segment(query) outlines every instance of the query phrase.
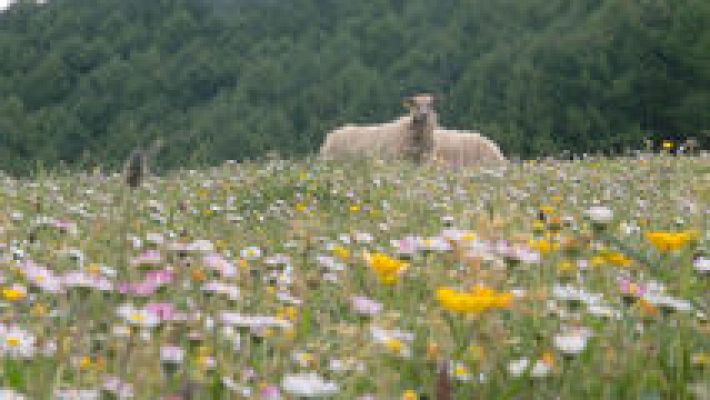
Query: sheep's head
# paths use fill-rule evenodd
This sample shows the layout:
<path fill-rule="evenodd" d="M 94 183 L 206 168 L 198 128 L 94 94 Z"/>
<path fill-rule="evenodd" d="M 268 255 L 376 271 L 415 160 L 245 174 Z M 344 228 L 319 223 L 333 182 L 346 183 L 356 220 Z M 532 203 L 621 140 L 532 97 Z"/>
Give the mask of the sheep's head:
<path fill-rule="evenodd" d="M 416 125 L 426 125 L 435 121 L 434 97 L 430 94 L 419 94 L 406 99 L 404 103 L 405 107 L 409 108 L 413 123 Z"/>
<path fill-rule="evenodd" d="M 437 124 L 437 118 L 434 106 L 434 96 L 427 94 L 419 94 L 410 98 L 405 101 L 405 106 L 410 109 L 411 123 L 410 133 L 411 137 L 410 147 L 408 150 L 409 156 L 418 163 L 431 156 L 433 152 L 433 133 L 434 129 Z"/>

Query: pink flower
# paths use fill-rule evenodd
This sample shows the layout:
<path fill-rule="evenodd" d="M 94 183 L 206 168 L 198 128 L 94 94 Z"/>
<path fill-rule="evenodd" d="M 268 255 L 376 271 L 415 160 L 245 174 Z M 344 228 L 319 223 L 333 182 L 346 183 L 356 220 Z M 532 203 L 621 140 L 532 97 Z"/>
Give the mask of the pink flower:
<path fill-rule="evenodd" d="M 146 275 L 145 281 L 150 282 L 158 286 L 162 286 L 173 282 L 175 277 L 175 273 L 171 269 L 165 268 L 167 269 L 149 271 Z"/>
<path fill-rule="evenodd" d="M 220 255 L 216 253 L 210 253 L 203 256 L 203 262 L 206 267 L 215 271 L 219 271 L 222 276 L 226 278 L 233 277 L 237 276 L 237 270 L 235 266 L 226 259 Z"/>
<path fill-rule="evenodd" d="M 173 304 L 169 303 L 149 303 L 146 307 L 147 311 L 155 315 L 163 321 L 172 321 L 175 316 L 175 308 Z"/>
<path fill-rule="evenodd" d="M 383 308 L 382 304 L 366 297 L 362 296 L 355 296 L 351 298 L 351 305 L 355 312 L 361 315 L 369 316 L 373 316 L 379 314 Z"/>
<path fill-rule="evenodd" d="M 123 283 L 119 284 L 119 292 L 123 294 L 131 294 L 136 296 L 147 297 L 153 295 L 157 290 L 159 286 L 152 282 L 141 282 L 137 283 Z"/>
<path fill-rule="evenodd" d="M 281 395 L 280 391 L 278 387 L 274 385 L 267 385 L 260 390 L 260 399 L 267 400 L 279 400 L 281 399 Z"/>
<path fill-rule="evenodd" d="M 162 256 L 160 252 L 156 250 L 147 250 L 140 254 L 139 256 L 132 259 L 131 262 L 132 265 L 157 266 L 163 262 Z"/>
<path fill-rule="evenodd" d="M 419 237 L 409 236 L 399 240 L 395 240 L 391 243 L 397 248 L 396 253 L 400 255 L 405 255 L 410 256 L 415 254 L 419 249 L 421 241 Z"/>

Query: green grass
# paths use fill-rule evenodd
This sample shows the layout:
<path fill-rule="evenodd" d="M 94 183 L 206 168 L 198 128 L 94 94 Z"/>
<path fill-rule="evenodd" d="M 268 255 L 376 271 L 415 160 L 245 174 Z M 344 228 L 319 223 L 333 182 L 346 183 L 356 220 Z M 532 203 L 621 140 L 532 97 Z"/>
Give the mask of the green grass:
<path fill-rule="evenodd" d="M 340 388 L 331 398 L 350 400 L 369 393 L 380 399 L 398 399 L 406 389 L 415 389 L 421 398 L 435 398 L 438 364 L 448 361 L 463 367 L 451 379 L 454 399 L 708 399 L 710 336 L 710 275 L 694 269 L 694 258 L 709 256 L 707 212 L 710 208 L 710 159 L 656 155 L 644 159 L 603 159 L 578 162 L 527 163 L 494 170 L 479 168 L 455 172 L 403 164 L 364 163 L 328 164 L 306 161 L 277 161 L 232 165 L 147 179 L 139 189 L 130 191 L 118 176 L 42 174 L 31 180 L 3 179 L 0 192 L 1 289 L 27 289 L 24 299 L 0 301 L 0 387 L 24 393 L 28 398 L 49 398 L 60 389 L 101 390 L 107 376 L 117 377 L 132 388 L 133 398 L 154 399 L 181 392 L 187 384 L 198 399 L 241 398 L 236 389 L 221 382 L 227 377 L 257 395 L 266 387 L 279 386 L 287 373 L 313 371 Z M 415 252 L 396 285 L 383 286 L 362 255 L 378 251 L 396 257 L 392 242 L 410 235 L 435 238 L 451 227 L 475 234 L 477 241 L 451 241 L 454 250 Z M 511 308 L 464 316 L 442 309 L 434 294 L 443 285 L 465 290 L 476 284 L 519 293 Z M 514 262 L 486 245 L 504 241 L 527 249 L 531 239 L 580 243 L 573 249 L 564 246 L 541 256 L 539 263 Z M 66 286 L 59 293 L 42 286 L 52 277 L 36 278 L 28 259 L 59 276 L 75 270 L 115 286 L 109 291 Z M 155 303 L 171 303 L 188 321 L 165 321 L 144 329 L 145 317 L 128 321 L 117 313 L 123 303 L 138 308 Z M 690 302 L 692 310 L 665 308 L 651 295 L 625 302 L 618 282 L 623 276 L 646 289 L 653 281 L 663 285 L 663 295 Z M 224 311 L 292 319 L 290 328 L 273 328 L 256 332 L 241 328 L 226 328 L 219 315 Z M 645 238 L 646 231 L 696 231 L 697 237 L 674 254 L 660 254 Z M 585 303 L 555 299 L 553 287 L 565 283 L 594 294 L 619 318 L 595 315 Z M 119 282 L 145 280 L 151 271 L 172 268 L 172 280 L 145 297 L 118 293 Z M 592 334 L 581 353 L 566 357 L 555 344 L 555 337 L 569 327 L 586 327 Z M 401 340 L 406 357 L 372 338 L 370 327 L 408 331 L 414 338 Z M 615 219 L 602 231 L 593 230 L 583 213 L 595 203 L 613 209 Z M 545 356 L 550 373 L 534 378 L 529 369 L 516 377 L 507 370 L 511 361 L 528 357 L 531 366 Z M 160 348 L 169 344 L 185 349 L 185 358 L 168 377 L 161 368 Z M 375 316 L 359 316 L 350 305 L 351 296 L 363 295 L 383 304 L 383 310 Z M 593 262 L 603 248 L 622 253 L 634 261 L 628 268 Z M 235 267 L 237 275 L 225 276 L 208 268 L 203 254 L 216 253 Z M 208 240 L 215 250 L 182 254 L 169 248 L 172 243 Z M 329 271 L 318 256 L 336 257 L 330 248 L 337 245 L 350 250 L 337 271 Z M 160 252 L 161 262 L 140 269 L 129 261 L 150 248 Z M 76 223 L 76 235 L 36 223 L 41 216 Z M 208 280 L 240 290 L 236 300 L 223 293 L 209 294 L 200 289 Z M 16 328 L 35 340 L 23 357 L 9 331 Z M 261 249 L 261 257 L 243 260 L 239 252 L 251 245 Z M 290 268 L 266 262 L 277 253 L 290 257 Z M 353 368 L 343 372 L 330 369 L 332 359 Z M 160 234 L 165 242 L 151 245 L 146 239 L 149 234 Z M 81 262 L 66 256 L 70 248 L 83 254 Z M 547 209 L 542 229 L 537 224 L 541 207 Z M 357 242 L 357 233 L 369 233 L 372 241 Z M 295 352 L 306 352 L 308 360 L 294 361 Z M 286 293 L 299 301 L 290 304 L 278 295 Z M 566 222 L 558 232 L 553 225 L 557 221 Z M 283 398 L 297 397 L 280 388 Z M 622 226 L 638 227 L 624 233 Z"/>

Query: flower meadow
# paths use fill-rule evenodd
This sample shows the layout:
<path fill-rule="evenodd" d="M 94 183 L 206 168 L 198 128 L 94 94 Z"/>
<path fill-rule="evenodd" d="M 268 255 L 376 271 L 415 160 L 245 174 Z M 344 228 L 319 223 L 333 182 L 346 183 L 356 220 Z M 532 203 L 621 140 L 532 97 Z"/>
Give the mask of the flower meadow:
<path fill-rule="evenodd" d="M 710 158 L 643 154 L 637 157 L 513 163 L 503 167 L 446 171 L 433 166 L 355 162 L 346 164 L 294 161 L 249 162 L 146 178 L 139 187 L 129 188 L 120 175 L 55 173 L 21 180 L 3 176 L 0 188 L 0 398 L 5 399 L 545 399 L 710 399 L 710 225 Z"/>

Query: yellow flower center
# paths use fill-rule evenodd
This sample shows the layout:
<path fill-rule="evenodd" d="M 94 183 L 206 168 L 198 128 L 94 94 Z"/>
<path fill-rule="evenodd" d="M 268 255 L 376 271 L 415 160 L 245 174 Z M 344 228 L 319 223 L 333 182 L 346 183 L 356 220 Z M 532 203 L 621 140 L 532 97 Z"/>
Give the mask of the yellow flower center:
<path fill-rule="evenodd" d="M 401 352 L 402 346 L 403 346 L 401 341 L 397 339 L 389 339 L 386 343 L 387 348 L 392 351 L 392 352 L 397 353 Z"/>
<path fill-rule="evenodd" d="M 136 323 L 141 323 L 145 321 L 146 317 L 141 313 L 135 312 L 130 315 L 129 320 Z"/>
<path fill-rule="evenodd" d="M 14 347 L 18 347 L 21 343 L 21 341 L 19 337 L 14 336 L 10 336 L 6 338 L 6 342 L 8 346 L 14 348 Z"/>

